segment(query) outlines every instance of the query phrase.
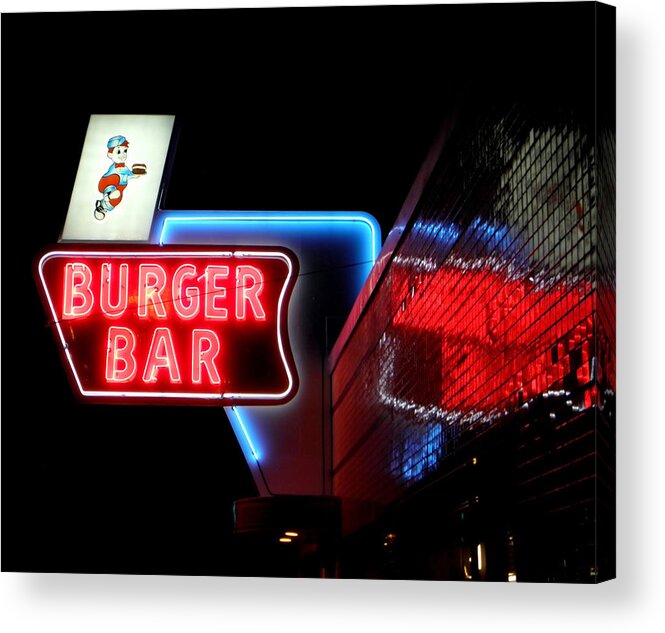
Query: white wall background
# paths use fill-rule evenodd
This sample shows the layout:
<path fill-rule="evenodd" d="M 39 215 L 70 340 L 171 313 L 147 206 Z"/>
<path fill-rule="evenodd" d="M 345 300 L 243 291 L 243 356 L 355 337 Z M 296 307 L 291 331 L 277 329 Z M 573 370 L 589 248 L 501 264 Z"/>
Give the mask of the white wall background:
<path fill-rule="evenodd" d="M 618 177 L 617 181 L 618 361 L 618 580 L 598 586 L 497 584 L 491 585 L 411 582 L 339 581 L 2 573 L 0 577 L 0 630 L 4 633 L 19 631 L 107 632 L 264 631 L 277 632 L 366 631 L 540 631 L 665 631 L 665 531 L 664 406 L 665 383 L 663 333 L 665 329 L 663 258 L 665 251 L 665 206 L 660 192 L 665 178 L 663 154 L 665 113 L 664 2 L 657 0 L 614 0 L 618 19 Z M 52 6 L 44 2 L 0 0 L 1 11 L 85 10 L 110 8 L 102 3 L 62 2 Z M 334 4 L 309 0 L 305 2 L 196 2 L 186 8 L 218 8 L 224 6 L 282 6 Z M 115 9 L 158 9 L 185 8 L 185 2 L 115 1 Z M 401 4 L 405 2 L 367 2 L 362 4 Z"/>

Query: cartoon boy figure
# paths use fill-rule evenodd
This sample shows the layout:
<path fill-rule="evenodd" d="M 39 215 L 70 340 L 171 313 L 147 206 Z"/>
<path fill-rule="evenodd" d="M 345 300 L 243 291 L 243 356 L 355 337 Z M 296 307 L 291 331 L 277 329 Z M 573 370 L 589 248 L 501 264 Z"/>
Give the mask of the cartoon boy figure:
<path fill-rule="evenodd" d="M 125 164 L 129 143 L 125 137 L 120 134 L 109 139 L 107 143 L 107 156 L 113 163 L 99 181 L 98 188 L 103 195 L 102 199 L 96 201 L 94 216 L 97 220 L 103 220 L 107 214 L 121 203 L 124 190 L 128 183 L 129 179 L 138 177 L 147 173 L 146 165 L 142 164 L 134 164 L 130 170 Z"/>

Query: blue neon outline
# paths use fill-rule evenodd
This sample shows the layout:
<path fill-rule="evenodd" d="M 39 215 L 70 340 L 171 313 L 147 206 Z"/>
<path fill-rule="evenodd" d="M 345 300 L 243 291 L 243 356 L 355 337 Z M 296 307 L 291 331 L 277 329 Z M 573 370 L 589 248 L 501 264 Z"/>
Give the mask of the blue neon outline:
<path fill-rule="evenodd" d="M 245 426 L 235 405 L 227 408 L 234 412 L 237 422 L 238 422 L 248 444 L 253 457 L 258 464 L 259 460 L 258 454 L 255 449 Z"/>
<path fill-rule="evenodd" d="M 222 223 L 226 222 L 230 223 L 279 222 L 314 222 L 323 224 L 343 222 L 348 223 L 359 223 L 368 227 L 371 241 L 371 260 L 368 265 L 373 266 L 381 249 L 379 224 L 375 218 L 368 213 L 343 211 L 333 212 L 306 212 L 264 211 L 180 211 L 176 212 L 160 210 L 162 218 L 162 226 L 158 233 L 158 245 L 163 246 L 168 223 L 179 223 L 195 225 L 204 222 Z M 231 410 L 235 417 L 249 447 L 253 457 L 260 469 L 260 460 L 236 405 L 225 407 L 225 411 Z"/>
<path fill-rule="evenodd" d="M 370 229 L 371 244 L 371 264 L 375 263 L 380 247 L 380 228 L 375 218 L 363 212 L 285 212 L 279 211 L 257 212 L 228 212 L 224 211 L 196 212 L 191 211 L 177 212 L 161 211 L 164 216 L 158 240 L 160 246 L 164 244 L 164 238 L 168 224 L 173 223 L 195 224 L 202 222 L 259 222 L 264 221 L 320 222 L 324 224 L 331 222 L 357 222 L 365 225 Z"/>

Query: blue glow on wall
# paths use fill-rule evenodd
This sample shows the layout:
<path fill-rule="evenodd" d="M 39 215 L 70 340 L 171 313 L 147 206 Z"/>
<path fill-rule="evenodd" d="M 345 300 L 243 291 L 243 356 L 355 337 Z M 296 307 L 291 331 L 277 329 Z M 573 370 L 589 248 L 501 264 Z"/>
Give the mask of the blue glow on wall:
<path fill-rule="evenodd" d="M 445 435 L 441 423 L 432 423 L 416 428 L 410 427 L 399 434 L 394 440 L 391 463 L 391 470 L 397 477 L 409 482 L 414 482 L 420 480 L 427 474 L 434 471 L 442 458 Z"/>
<path fill-rule="evenodd" d="M 463 231 L 457 224 L 435 220 L 417 220 L 413 226 L 413 232 L 421 238 L 433 240 L 436 244 L 438 261 L 442 260 L 454 249 L 468 258 L 491 257 L 499 256 L 506 260 L 511 260 L 516 266 L 526 266 L 530 256 L 521 239 L 513 234 L 507 226 L 475 218 Z"/>

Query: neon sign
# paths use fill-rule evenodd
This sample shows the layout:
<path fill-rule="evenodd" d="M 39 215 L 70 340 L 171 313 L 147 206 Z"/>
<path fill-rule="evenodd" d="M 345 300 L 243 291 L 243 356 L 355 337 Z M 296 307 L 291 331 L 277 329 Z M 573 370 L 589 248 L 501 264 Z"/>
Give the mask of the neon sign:
<path fill-rule="evenodd" d="M 50 315 L 75 392 L 88 401 L 106 402 L 149 403 L 185 401 L 198 404 L 283 404 L 297 393 L 298 380 L 288 337 L 288 304 L 298 271 L 298 261 L 289 249 L 268 247 L 159 247 L 134 245 L 130 247 L 63 247 L 44 253 L 37 262 L 36 273 L 46 311 Z"/>
<path fill-rule="evenodd" d="M 275 491 L 305 494 L 320 494 L 322 464 L 310 456 L 321 454 L 321 402 L 323 373 L 317 370 L 323 366 L 325 351 L 321 339 L 330 315 L 343 315 L 350 311 L 374 263 L 381 246 L 380 226 L 372 216 L 361 212 L 337 211 L 160 211 L 156 216 L 151 235 L 152 244 L 179 245 L 253 244 L 267 246 L 279 244 L 295 252 L 299 261 L 299 278 L 290 301 L 291 320 L 291 344 L 301 380 L 297 396 L 283 406 L 226 406 L 225 411 L 261 495 Z M 283 439 L 297 437 L 298 442 Z M 292 322 L 297 313 L 298 323 Z"/>

